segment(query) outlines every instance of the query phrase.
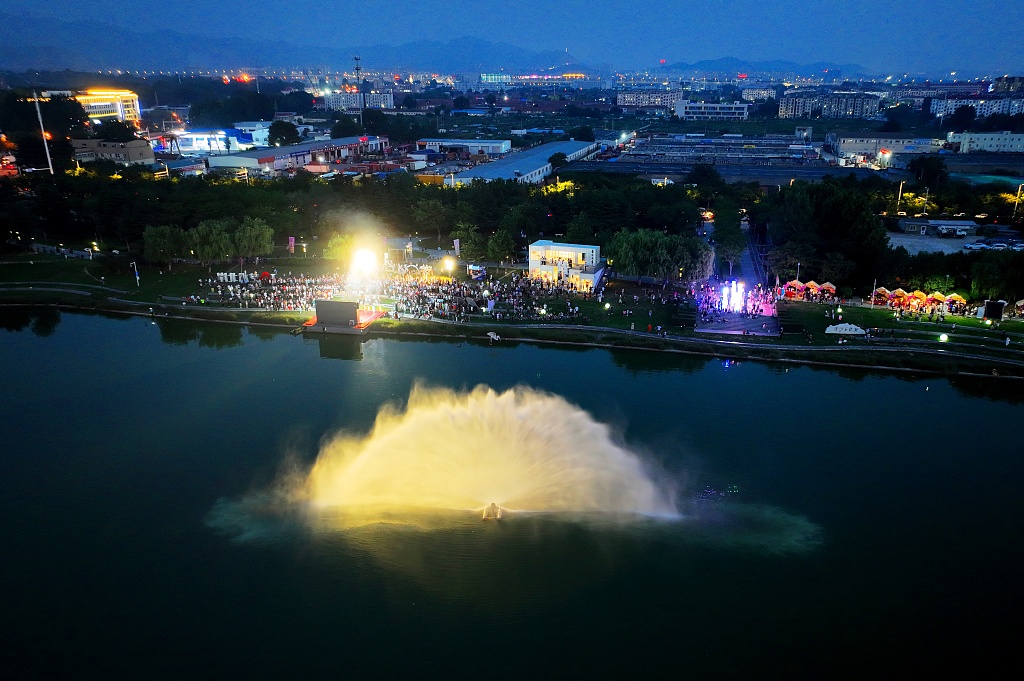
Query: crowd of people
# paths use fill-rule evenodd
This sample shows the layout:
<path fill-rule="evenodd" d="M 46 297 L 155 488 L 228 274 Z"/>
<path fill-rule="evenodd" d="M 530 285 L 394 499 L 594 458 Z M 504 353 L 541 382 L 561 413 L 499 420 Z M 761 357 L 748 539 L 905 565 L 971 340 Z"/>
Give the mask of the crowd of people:
<path fill-rule="evenodd" d="M 313 312 L 316 299 L 329 299 L 339 294 L 345 287 L 345 275 L 324 275 L 312 277 L 301 274 L 280 275 L 268 272 L 237 275 L 232 280 L 220 277 L 213 277 L 199 280 L 197 291 L 182 302 L 188 304 L 263 310 Z"/>

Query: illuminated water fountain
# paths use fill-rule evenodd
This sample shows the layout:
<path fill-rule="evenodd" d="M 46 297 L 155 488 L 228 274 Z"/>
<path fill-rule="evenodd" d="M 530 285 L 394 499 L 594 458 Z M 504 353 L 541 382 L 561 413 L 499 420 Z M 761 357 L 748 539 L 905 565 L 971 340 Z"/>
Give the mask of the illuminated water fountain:
<path fill-rule="evenodd" d="M 300 492 L 315 509 L 356 515 L 406 509 L 482 511 L 492 504 L 509 511 L 677 516 L 669 494 L 651 478 L 638 456 L 614 440 L 609 428 L 560 397 L 523 387 L 499 393 L 483 386 L 467 393 L 419 388 L 414 389 L 404 410 L 383 407 L 371 431 L 365 436 L 339 436 L 323 447 Z"/>

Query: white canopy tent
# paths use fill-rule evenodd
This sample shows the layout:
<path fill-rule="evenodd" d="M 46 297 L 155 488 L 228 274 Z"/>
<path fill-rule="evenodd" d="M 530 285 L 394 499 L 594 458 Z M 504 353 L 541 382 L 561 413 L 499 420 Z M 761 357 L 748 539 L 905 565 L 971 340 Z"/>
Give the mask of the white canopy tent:
<path fill-rule="evenodd" d="M 845 323 L 835 325 L 829 326 L 826 328 L 825 333 L 831 334 L 854 335 L 864 335 L 867 331 L 853 324 Z"/>

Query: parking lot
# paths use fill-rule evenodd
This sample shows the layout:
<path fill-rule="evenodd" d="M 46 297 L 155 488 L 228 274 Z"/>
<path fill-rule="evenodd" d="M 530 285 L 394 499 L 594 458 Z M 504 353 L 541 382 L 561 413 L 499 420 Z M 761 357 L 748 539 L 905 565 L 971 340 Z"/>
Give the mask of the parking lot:
<path fill-rule="evenodd" d="M 987 240 L 983 237 L 949 238 L 934 236 L 892 232 L 888 234 L 890 241 L 890 245 L 894 247 L 903 246 L 912 255 L 923 252 L 939 252 L 950 254 L 963 250 L 965 244 Z"/>

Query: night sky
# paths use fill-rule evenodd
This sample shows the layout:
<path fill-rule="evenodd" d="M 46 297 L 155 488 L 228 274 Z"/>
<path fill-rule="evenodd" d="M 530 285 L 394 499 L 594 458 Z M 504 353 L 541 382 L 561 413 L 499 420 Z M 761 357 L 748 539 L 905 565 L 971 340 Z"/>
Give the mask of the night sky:
<path fill-rule="evenodd" d="M 568 50 L 584 63 L 610 64 L 621 69 L 656 66 L 661 58 L 673 63 L 730 56 L 752 60 L 784 59 L 804 63 L 823 61 L 855 63 L 885 74 L 920 71 L 1002 75 L 1024 71 L 1024 44 L 1019 37 L 1024 21 L 1024 3 L 1007 0 L 904 0 L 712 0 L 707 2 L 592 0 L 518 0 L 511 2 L 468 0 L 364 0 L 357 2 L 301 3 L 278 0 L 248 0 L 242 3 L 202 0 L 168 6 L 112 0 L 4 0 L 4 12 L 109 22 L 140 30 L 169 29 L 185 33 L 305 42 L 315 35 L 336 46 L 398 44 L 421 40 L 447 40 L 469 35 L 533 50 Z M 16 30 L 7 39 L 18 40 Z"/>

